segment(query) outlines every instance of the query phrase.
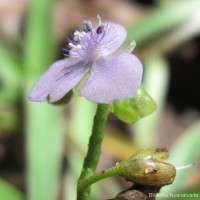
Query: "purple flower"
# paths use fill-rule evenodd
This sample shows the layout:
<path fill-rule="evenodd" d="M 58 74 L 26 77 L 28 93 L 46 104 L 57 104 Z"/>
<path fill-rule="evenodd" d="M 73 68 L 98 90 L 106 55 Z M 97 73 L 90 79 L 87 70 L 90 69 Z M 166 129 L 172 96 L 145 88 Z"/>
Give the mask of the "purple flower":
<path fill-rule="evenodd" d="M 72 89 L 77 93 L 83 96 L 89 100 L 98 103 L 111 103 L 114 101 L 133 97 L 137 91 L 141 83 L 143 68 L 141 62 L 134 55 L 130 54 L 135 46 L 135 42 L 124 42 L 127 35 L 126 29 L 121 25 L 111 22 L 101 22 L 101 19 L 98 15 L 99 23 L 93 27 L 90 21 L 83 21 L 83 29 L 75 32 L 72 38 L 68 40 L 68 44 L 66 48 L 66 52 L 69 57 L 54 63 L 34 85 L 30 93 L 29 99 L 33 101 L 45 101 L 48 97 L 50 103 L 56 102 L 62 98 Z"/>

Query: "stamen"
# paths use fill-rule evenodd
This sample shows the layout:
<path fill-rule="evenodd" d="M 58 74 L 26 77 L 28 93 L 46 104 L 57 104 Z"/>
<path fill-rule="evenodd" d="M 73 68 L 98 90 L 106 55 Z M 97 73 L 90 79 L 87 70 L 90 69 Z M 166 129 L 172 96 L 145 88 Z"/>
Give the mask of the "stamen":
<path fill-rule="evenodd" d="M 98 33 L 96 34 L 101 34 L 103 32 L 104 26 L 102 25 L 98 27 L 96 31 Z"/>
<path fill-rule="evenodd" d="M 74 34 L 74 36 L 81 38 L 85 36 L 86 34 L 86 33 L 82 31 L 83 32 L 75 31 Z"/>
<path fill-rule="evenodd" d="M 78 42 L 79 38 L 80 37 L 74 36 L 73 39 L 75 42 Z"/>
<path fill-rule="evenodd" d="M 77 50 L 82 49 L 82 46 L 80 45 L 75 45 L 71 43 L 69 43 L 69 47 L 70 47 Z"/>
<path fill-rule="evenodd" d="M 103 31 L 104 25 L 103 27 L 100 15 L 97 15 L 97 17 L 99 21 L 99 25 L 96 31 L 98 33 L 96 34 L 101 34 Z"/>
<path fill-rule="evenodd" d="M 62 49 L 64 53 L 64 56 L 69 56 L 70 53 L 69 53 L 71 49 L 69 46 L 65 45 L 64 49 L 63 47 Z"/>
<path fill-rule="evenodd" d="M 85 32 L 89 32 L 92 28 L 92 24 L 91 21 L 87 20 L 84 20 L 83 23 L 83 28 Z"/>
<path fill-rule="evenodd" d="M 101 18 L 99 14 L 98 13 L 97 17 L 99 21 L 99 26 L 103 25 L 102 24 Z"/>
<path fill-rule="evenodd" d="M 177 167 L 176 168 L 177 171 L 182 170 L 189 168 L 193 166 L 193 164 L 190 164 L 188 165 Z"/>
<path fill-rule="evenodd" d="M 74 44 L 76 44 L 78 40 L 76 38 L 74 35 L 74 32 L 73 34 L 69 34 L 71 35 L 67 38 L 66 39 L 65 41 L 68 43 L 70 43 L 70 42 Z"/>

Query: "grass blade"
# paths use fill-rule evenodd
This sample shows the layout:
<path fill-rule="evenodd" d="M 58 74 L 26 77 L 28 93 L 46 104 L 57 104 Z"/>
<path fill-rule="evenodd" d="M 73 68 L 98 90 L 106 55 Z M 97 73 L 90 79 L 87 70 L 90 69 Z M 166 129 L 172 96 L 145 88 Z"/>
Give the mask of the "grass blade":
<path fill-rule="evenodd" d="M 58 107 L 50 105 L 46 103 L 35 103 L 27 102 L 28 94 L 32 84 L 36 81 L 42 73 L 52 62 L 55 56 L 55 44 L 53 34 L 53 23 L 52 17 L 54 0 L 31 0 L 29 7 L 29 14 L 27 20 L 26 28 L 25 65 L 26 78 L 25 91 L 26 112 L 27 120 L 27 146 L 28 176 L 28 200 L 53 200 L 57 199 L 57 194 L 61 156 L 60 150 L 61 146 L 61 137 L 60 124 L 59 111 Z"/>
<path fill-rule="evenodd" d="M 20 191 L 10 184 L 8 183 L 4 180 L 0 178 L 0 198 L 3 200 L 25 200 L 24 195 Z"/>
<path fill-rule="evenodd" d="M 177 1 L 173 3 L 170 3 L 165 6 L 161 6 L 152 10 L 140 21 L 135 25 L 134 26 L 129 28 L 129 33 L 128 37 L 129 39 L 133 39 L 140 45 L 141 45 L 152 40 L 159 36 L 160 34 L 165 33 L 178 25 L 179 25 L 189 18 L 194 12 L 198 12 L 200 5 L 200 1 L 196 0 L 186 1 L 188 0 L 183 0 L 181 1 Z"/>

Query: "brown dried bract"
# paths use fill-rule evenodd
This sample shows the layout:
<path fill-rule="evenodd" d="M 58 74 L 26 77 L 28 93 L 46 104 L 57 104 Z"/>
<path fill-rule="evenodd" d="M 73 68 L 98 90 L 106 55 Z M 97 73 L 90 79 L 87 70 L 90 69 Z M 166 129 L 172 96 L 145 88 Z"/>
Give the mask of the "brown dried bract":
<path fill-rule="evenodd" d="M 137 185 L 133 185 L 132 187 L 127 190 L 122 192 L 115 197 L 115 198 L 109 200 L 155 200 L 156 198 L 156 194 L 159 192 L 160 188 L 160 187 L 147 186 Z"/>

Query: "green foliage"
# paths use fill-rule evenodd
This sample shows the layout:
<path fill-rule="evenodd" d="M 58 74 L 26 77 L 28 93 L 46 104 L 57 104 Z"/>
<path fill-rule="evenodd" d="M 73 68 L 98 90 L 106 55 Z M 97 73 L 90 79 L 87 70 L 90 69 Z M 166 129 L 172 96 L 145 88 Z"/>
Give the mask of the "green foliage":
<path fill-rule="evenodd" d="M 49 105 L 46 103 L 34 103 L 28 102 L 28 94 L 32 85 L 45 69 L 52 63 L 56 53 L 55 42 L 53 35 L 53 20 L 52 16 L 54 1 L 52 0 L 30 0 L 28 16 L 26 23 L 25 58 L 24 56 L 25 68 L 25 73 L 24 98 L 26 105 L 26 110 L 27 124 L 26 128 L 27 150 L 27 164 L 28 168 L 27 172 L 28 178 L 28 200 L 53 200 L 57 199 L 58 191 L 58 184 L 61 165 L 61 155 L 60 153 L 62 145 L 62 138 L 60 124 L 60 116 L 59 118 L 60 111 L 58 107 Z"/>
<path fill-rule="evenodd" d="M 5 46 L 0 45 L 0 82 L 0 104 L 1 102 L 6 103 L 14 103 L 19 99 L 21 86 L 21 72 L 19 68 L 18 64 L 15 59 L 11 52 L 8 51 Z"/>
<path fill-rule="evenodd" d="M 134 26 L 129 28 L 129 33 L 128 37 L 129 39 L 133 39 L 135 40 L 137 44 L 141 45 L 151 41 L 155 39 L 159 36 L 166 33 L 174 28 L 176 28 L 187 20 L 194 12 L 198 12 L 200 4 L 200 1 L 196 0 L 192 0 L 190 1 L 186 0 L 183 0 L 179 1 L 172 1 L 164 6 L 157 6 L 157 8 L 152 9 L 144 18 L 135 25 Z"/>
<path fill-rule="evenodd" d="M 0 199 L 5 200 L 25 200 L 25 198 L 23 194 L 18 190 L 10 184 L 8 183 L 4 180 L 0 178 Z"/>

